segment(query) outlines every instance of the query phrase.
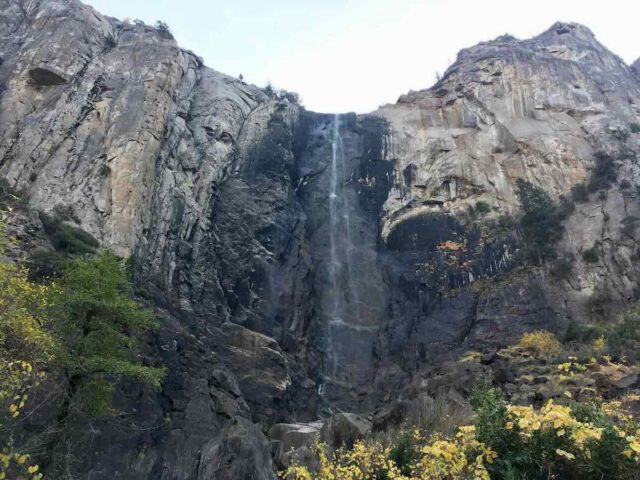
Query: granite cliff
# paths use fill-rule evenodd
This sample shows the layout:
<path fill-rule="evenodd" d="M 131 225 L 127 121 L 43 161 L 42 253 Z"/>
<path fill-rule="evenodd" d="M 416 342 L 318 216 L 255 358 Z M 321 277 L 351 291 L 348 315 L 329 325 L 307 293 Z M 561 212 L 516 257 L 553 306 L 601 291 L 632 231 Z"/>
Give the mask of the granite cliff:
<path fill-rule="evenodd" d="M 0 0 L 0 175 L 4 185 L 27 199 L 9 218 L 9 231 L 21 241 L 16 257 L 27 262 L 35 249 L 53 248 L 42 226 L 43 213 L 74 225 L 132 262 L 139 299 L 162 316 L 162 329 L 148 341 L 147 355 L 166 366 L 169 372 L 162 391 L 123 383 L 116 397 L 123 414 L 115 420 L 77 417 L 52 434 L 42 464 L 52 478 L 205 479 L 275 479 L 273 454 L 282 465 L 293 434 L 327 433 L 342 422 L 366 430 L 371 419 L 379 428 L 414 399 L 444 385 L 460 391 L 475 373 L 446 363 L 468 349 L 488 350 L 507 345 L 526 331 L 541 328 L 563 335 L 571 324 L 616 310 L 637 298 L 639 274 L 634 221 L 639 218 L 640 74 L 604 47 L 581 24 L 559 23 L 528 41 L 506 36 L 465 49 L 433 88 L 410 93 L 370 114 L 318 114 L 304 110 L 295 94 L 258 88 L 206 67 L 198 56 L 179 47 L 167 31 L 106 17 L 75 0 Z M 544 188 L 554 199 L 570 203 L 557 249 L 559 259 L 573 264 L 569 275 L 552 275 L 559 260 L 533 266 L 523 255 L 523 236 L 509 220 L 519 209 L 514 187 L 519 177 Z M 615 168 L 616 179 L 575 201 L 566 200 L 594 176 L 603 157 Z M 29 428 L 43 427 L 56 413 L 36 415 Z M 582 253 L 596 245 L 601 253 L 595 262 L 584 261 Z"/>

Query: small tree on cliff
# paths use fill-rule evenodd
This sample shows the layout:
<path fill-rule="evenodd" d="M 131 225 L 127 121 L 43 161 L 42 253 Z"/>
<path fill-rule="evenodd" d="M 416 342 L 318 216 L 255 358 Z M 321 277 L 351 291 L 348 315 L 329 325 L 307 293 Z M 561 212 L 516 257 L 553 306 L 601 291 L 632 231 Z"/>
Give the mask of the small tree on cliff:
<path fill-rule="evenodd" d="M 558 208 L 554 203 L 548 193 L 527 181 L 518 179 L 516 184 L 517 188 L 516 192 L 519 200 L 521 209 L 520 226 L 530 259 L 540 264 L 545 260 L 555 256 L 553 245 L 562 235 L 561 215 Z"/>
<path fill-rule="evenodd" d="M 64 346 L 60 360 L 69 380 L 71 390 L 70 397 L 80 400 L 89 413 L 97 415 L 104 413 L 109 409 L 111 392 L 115 381 L 125 377 L 158 387 L 164 374 L 164 370 L 144 365 L 136 358 L 143 336 L 157 325 L 152 312 L 141 308 L 131 297 L 131 288 L 123 261 L 109 252 L 103 252 L 94 257 L 77 258 L 69 264 L 59 282 L 60 294 L 56 300 L 55 329 Z"/>

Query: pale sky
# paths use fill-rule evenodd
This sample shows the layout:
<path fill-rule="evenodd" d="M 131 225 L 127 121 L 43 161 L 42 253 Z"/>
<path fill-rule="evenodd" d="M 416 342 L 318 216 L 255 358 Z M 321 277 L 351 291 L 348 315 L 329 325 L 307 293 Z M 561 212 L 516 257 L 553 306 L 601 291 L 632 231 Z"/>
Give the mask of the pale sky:
<path fill-rule="evenodd" d="M 119 18 L 139 18 L 151 25 L 160 19 L 168 23 L 179 44 L 203 57 L 207 65 L 219 71 L 236 76 L 243 73 L 245 81 L 261 86 L 272 83 L 275 87 L 297 92 L 308 109 L 320 112 L 368 112 L 385 103 L 395 102 L 400 94 L 426 88 L 434 83 L 436 72 L 442 73 L 455 58 L 458 50 L 506 33 L 522 38 L 528 38 L 544 31 L 556 21 L 574 21 L 588 25 L 604 45 L 630 63 L 640 56 L 640 2 L 634 0 L 245 0 L 83 0 L 105 14 Z"/>

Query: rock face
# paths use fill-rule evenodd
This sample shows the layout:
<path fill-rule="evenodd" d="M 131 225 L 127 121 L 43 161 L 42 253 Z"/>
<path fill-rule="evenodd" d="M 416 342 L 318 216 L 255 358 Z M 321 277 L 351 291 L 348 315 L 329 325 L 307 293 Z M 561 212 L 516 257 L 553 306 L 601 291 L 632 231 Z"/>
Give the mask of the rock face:
<path fill-rule="evenodd" d="M 640 59 L 638 59 L 631 65 L 631 69 L 636 76 L 640 76 Z"/>
<path fill-rule="evenodd" d="M 637 67 L 628 67 L 581 25 L 559 23 L 529 41 L 505 36 L 462 51 L 441 80 L 429 90 L 412 92 L 368 115 L 327 115 L 304 111 L 293 94 L 265 91 L 205 67 L 197 56 L 180 48 L 166 32 L 109 18 L 74 0 L 0 0 L 0 177 L 27 198 L 29 212 L 9 222 L 24 242 L 25 255 L 44 242 L 36 211 L 71 222 L 134 263 L 137 289 L 166 319 L 160 332 L 149 342 L 147 355 L 167 366 L 169 375 L 160 393 L 136 385 L 121 385 L 116 398 L 127 419 L 121 423 L 75 418 L 51 440 L 51 453 L 41 463 L 51 478 L 140 479 L 276 478 L 266 434 L 274 424 L 306 422 L 306 426 L 272 427 L 278 465 L 288 462 L 284 445 L 308 450 L 310 432 L 319 432 L 318 417 L 333 417 L 324 424 L 369 428 L 367 419 L 344 414 L 408 404 L 453 379 L 430 370 L 463 350 L 511 344 L 523 331 L 544 327 L 562 334 L 570 323 L 608 312 L 634 299 L 638 278 L 635 218 L 640 217 L 638 151 L 640 136 L 631 126 L 640 120 L 640 86 Z M 520 233 L 503 221 L 516 212 L 515 180 L 523 178 L 546 189 L 556 200 L 595 175 L 598 157 L 612 159 L 619 180 L 575 204 L 556 250 L 574 263 L 570 275 L 550 276 L 553 265 L 526 267 Z M 594 264 L 583 260 L 582 252 L 596 245 L 602 253 Z"/>

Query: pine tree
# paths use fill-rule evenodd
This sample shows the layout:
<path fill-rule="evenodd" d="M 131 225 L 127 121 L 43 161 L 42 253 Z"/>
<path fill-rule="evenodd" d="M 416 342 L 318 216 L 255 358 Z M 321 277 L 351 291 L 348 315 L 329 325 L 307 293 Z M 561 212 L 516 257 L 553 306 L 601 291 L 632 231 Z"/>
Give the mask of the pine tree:
<path fill-rule="evenodd" d="M 516 184 L 517 188 L 517 195 L 520 203 L 522 214 L 520 218 L 520 226 L 529 256 L 540 264 L 545 260 L 555 256 L 553 245 L 562 235 L 561 215 L 558 208 L 547 192 L 523 179 L 518 179 Z"/>

